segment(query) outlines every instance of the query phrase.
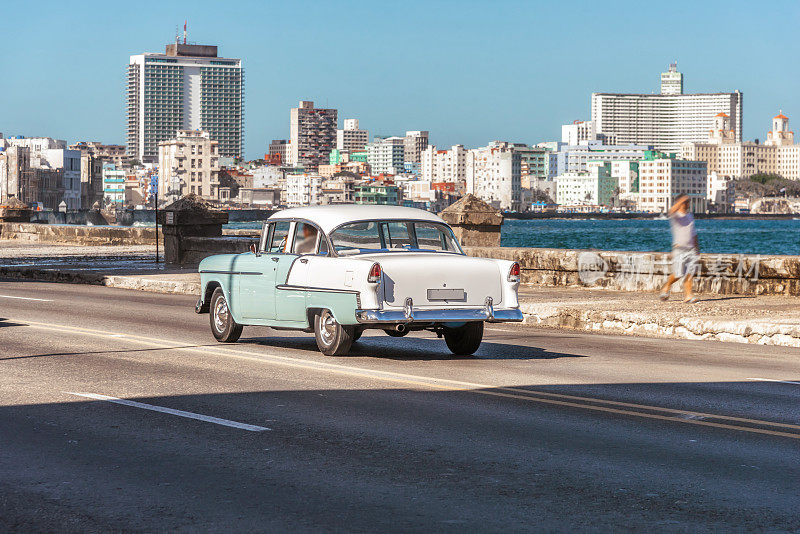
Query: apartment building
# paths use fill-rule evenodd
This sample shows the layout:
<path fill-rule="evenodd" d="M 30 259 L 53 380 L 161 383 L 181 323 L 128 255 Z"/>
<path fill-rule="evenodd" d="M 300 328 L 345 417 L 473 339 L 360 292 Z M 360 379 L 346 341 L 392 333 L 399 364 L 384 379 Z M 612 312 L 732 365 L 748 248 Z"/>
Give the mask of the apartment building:
<path fill-rule="evenodd" d="M 619 182 L 617 178 L 612 175 L 611 162 L 593 162 L 588 171 L 584 172 L 570 172 L 560 175 L 556 179 L 556 203 L 562 206 L 575 206 L 579 205 L 596 206 L 612 206 Z"/>
<path fill-rule="evenodd" d="M 652 150 L 652 145 L 606 145 L 601 141 L 595 140 L 579 145 L 561 145 L 556 155 L 556 172 L 558 176 L 568 173 L 574 173 L 587 172 L 589 161 L 637 161 L 645 157 L 648 152 Z"/>
<path fill-rule="evenodd" d="M 454 145 L 448 150 L 438 150 L 435 145 L 429 145 L 421 152 L 419 172 L 420 180 L 427 182 L 465 183 L 466 179 L 466 163 L 467 151 L 463 145 Z"/>
<path fill-rule="evenodd" d="M 507 143 L 497 142 L 492 142 L 488 146 L 476 149 L 469 150 L 466 159 L 466 188 L 467 192 L 475 195 L 496 208 L 506 210 L 520 211 L 524 209 L 523 203 L 521 181 L 521 154 Z"/>
<path fill-rule="evenodd" d="M 404 146 L 404 154 L 405 162 L 407 162 L 419 165 L 421 162 L 421 154 L 429 145 L 429 131 L 406 131 Z"/>
<path fill-rule="evenodd" d="M 322 192 L 323 177 L 309 174 L 294 174 L 286 176 L 285 191 L 286 189 L 286 203 L 287 207 L 294 207 L 316 205 L 320 204 L 320 196 Z"/>
<path fill-rule="evenodd" d="M 104 163 L 102 167 L 103 201 L 104 207 L 112 207 L 123 208 L 125 201 L 126 183 L 126 174 L 125 170 L 116 167 L 115 163 Z"/>
<path fill-rule="evenodd" d="M 314 101 L 300 101 L 299 106 L 290 110 L 290 154 L 288 166 L 301 167 L 309 171 L 316 171 L 319 165 L 328 163 L 330 151 L 336 148 L 337 138 L 338 113 L 336 109 L 328 109 L 314 108 Z"/>
<path fill-rule="evenodd" d="M 282 165 L 287 165 L 291 156 L 290 149 L 291 145 L 289 140 L 279 139 L 281 140 L 273 140 L 270 142 L 268 154 L 271 156 L 278 156 L 277 164 Z"/>
<path fill-rule="evenodd" d="M 706 208 L 707 182 L 707 164 L 703 161 L 693 161 L 678 159 L 671 155 L 653 151 L 644 159 L 639 162 L 639 209 L 646 212 L 666 213 L 672 205 L 676 197 L 680 194 L 687 194 L 690 199 L 691 211 L 697 213 L 705 212 Z"/>
<path fill-rule="evenodd" d="M 726 114 L 718 114 L 705 142 L 684 143 L 681 152 L 681 157 L 686 159 L 706 161 L 709 174 L 716 174 L 722 179 L 733 179 L 748 178 L 756 174 L 778 174 L 787 179 L 800 180 L 800 145 L 794 143 L 794 134 L 789 129 L 789 119 L 782 112 L 772 118 L 772 129 L 768 132 L 765 143 L 738 141 L 729 118 Z"/>
<path fill-rule="evenodd" d="M 212 140 L 209 132 L 193 130 L 179 130 L 175 138 L 159 143 L 159 194 L 161 200 L 166 201 L 191 193 L 208 199 L 219 200 L 219 142 Z"/>
<path fill-rule="evenodd" d="M 81 161 L 80 152 L 66 148 L 66 142 L 49 138 L 33 138 L 16 137 L 0 140 L 2 147 L 0 151 L 0 202 L 13 197 L 27 203 L 40 202 L 46 208 L 56 210 L 60 209 L 63 203 L 67 210 L 76 210 L 81 208 Z"/>
<path fill-rule="evenodd" d="M 102 203 L 104 198 L 103 185 L 103 164 L 112 162 L 117 170 L 129 166 L 131 158 L 127 154 L 126 145 L 107 145 L 99 142 L 83 141 L 68 146 L 72 150 L 78 150 L 81 154 L 81 206 L 89 208 L 96 202 Z"/>
<path fill-rule="evenodd" d="M 157 162 L 159 155 L 159 143 L 173 139 L 178 130 L 204 130 L 219 144 L 219 155 L 226 157 L 241 158 L 243 153 L 244 131 L 244 73 L 240 59 L 218 57 L 217 46 L 176 43 L 166 45 L 165 53 L 147 53 L 130 56 L 127 74 L 127 154 L 141 162 Z"/>
<path fill-rule="evenodd" d="M 364 151 L 370 136 L 368 131 L 359 129 L 359 123 L 358 119 L 344 119 L 344 129 L 338 129 L 337 132 L 336 146 L 337 150 L 347 152 Z"/>
<path fill-rule="evenodd" d="M 387 174 L 394 175 L 404 173 L 404 162 L 405 138 L 401 137 L 389 137 L 387 138 L 377 138 L 366 146 L 367 156 L 367 162 L 370 168 L 372 174 Z"/>
<path fill-rule="evenodd" d="M 562 125 L 562 143 L 569 145 L 578 145 L 583 144 L 589 141 L 600 141 L 604 144 L 612 145 L 617 144 L 615 135 L 598 134 L 593 121 L 585 121 L 577 120 L 570 124 Z"/>
<path fill-rule="evenodd" d="M 682 94 L 682 74 L 674 71 L 662 86 L 662 94 L 591 93 L 591 120 L 597 133 L 615 136 L 617 143 L 627 144 L 650 145 L 657 150 L 668 152 L 679 152 L 685 142 L 704 142 L 717 114 L 724 113 L 729 116 L 736 132 L 736 140 L 741 142 L 743 94 L 738 91 L 727 93 Z"/>

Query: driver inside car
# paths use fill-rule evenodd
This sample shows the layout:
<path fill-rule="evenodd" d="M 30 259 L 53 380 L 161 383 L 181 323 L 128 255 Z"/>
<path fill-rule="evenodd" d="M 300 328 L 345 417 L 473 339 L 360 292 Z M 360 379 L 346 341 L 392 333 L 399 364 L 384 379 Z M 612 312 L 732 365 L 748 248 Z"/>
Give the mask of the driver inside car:
<path fill-rule="evenodd" d="M 317 239 L 317 231 L 315 227 L 307 224 L 302 224 L 302 238 L 295 244 L 295 253 L 300 255 L 305 254 L 310 254 L 314 253 Z"/>

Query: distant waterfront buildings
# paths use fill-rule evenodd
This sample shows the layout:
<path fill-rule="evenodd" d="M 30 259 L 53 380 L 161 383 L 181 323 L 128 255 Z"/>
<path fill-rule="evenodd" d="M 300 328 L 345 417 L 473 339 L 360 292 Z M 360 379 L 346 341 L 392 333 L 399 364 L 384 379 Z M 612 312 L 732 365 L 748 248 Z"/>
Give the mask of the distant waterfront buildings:
<path fill-rule="evenodd" d="M 618 179 L 612 176 L 611 163 L 607 162 L 598 162 L 590 166 L 589 172 L 569 172 L 558 176 L 557 180 L 556 199 L 557 204 L 564 206 L 586 205 L 593 206 L 610 206 L 619 184 Z"/>
<path fill-rule="evenodd" d="M 49 138 L 27 138 L 19 136 L 10 138 L 0 138 L 0 196 L 0 201 L 5 201 L 12 197 L 28 203 L 39 202 L 46 208 L 57 210 L 63 207 L 70 210 L 81 209 L 81 155 L 79 151 L 68 149 L 65 141 Z"/>
<path fill-rule="evenodd" d="M 278 156 L 279 165 L 288 165 L 288 162 L 291 155 L 290 147 L 291 147 L 289 140 L 280 139 L 278 140 L 272 140 L 269 146 L 269 156 Z"/>
<path fill-rule="evenodd" d="M 336 149 L 340 151 L 352 152 L 365 150 L 369 137 L 369 131 L 359 129 L 359 123 L 358 119 L 344 119 L 344 129 L 337 129 Z"/>
<path fill-rule="evenodd" d="M 679 152 L 684 142 L 702 142 L 706 137 L 707 132 L 712 126 L 714 117 L 720 113 L 726 113 L 734 126 L 737 141 L 741 141 L 743 94 L 739 91 L 725 93 L 686 94 L 682 93 L 683 77 L 672 64 L 669 72 L 662 76 L 661 94 L 591 93 L 591 119 L 597 134 L 614 135 L 617 143 L 628 144 L 651 145 L 656 149 L 668 152 Z"/>
<path fill-rule="evenodd" d="M 495 141 L 485 147 L 469 150 L 466 160 L 466 191 L 475 195 L 498 209 L 518 211 L 523 211 L 523 202 L 521 182 L 521 155 L 511 143 Z"/>
<path fill-rule="evenodd" d="M 319 165 L 328 163 L 330 153 L 336 146 L 338 113 L 336 109 L 328 109 L 314 108 L 314 101 L 300 101 L 298 107 L 290 109 L 290 154 L 288 165 L 295 167 L 301 167 L 309 171 L 315 171 Z"/>
<path fill-rule="evenodd" d="M 127 74 L 127 154 L 142 163 L 158 161 L 158 143 L 174 138 L 178 130 L 205 130 L 219 145 L 219 155 L 241 159 L 243 151 L 244 129 L 244 73 L 239 59 L 217 57 L 217 46 L 176 43 L 166 45 L 165 53 L 147 53 L 130 56 Z"/>
<path fill-rule="evenodd" d="M 653 151 L 644 159 L 639 162 L 639 200 L 638 207 L 641 211 L 666 213 L 675 199 L 680 194 L 687 194 L 690 199 L 690 211 L 697 213 L 703 213 L 706 209 L 707 181 L 707 164 L 703 161 L 694 161 L 678 159 L 671 155 Z"/>
<path fill-rule="evenodd" d="M 598 141 L 588 141 L 580 145 L 561 145 L 557 153 L 557 176 L 566 173 L 587 172 L 589 161 L 637 161 L 643 158 L 648 151 L 653 150 L 653 146 L 643 145 L 605 145 Z"/>
<path fill-rule="evenodd" d="M 219 145 L 216 140 L 212 140 L 209 132 L 190 130 L 179 130 L 175 138 L 159 143 L 159 190 L 160 200 L 165 201 L 192 193 L 208 199 L 219 199 Z"/>
<path fill-rule="evenodd" d="M 707 161 L 708 172 L 725 179 L 733 179 L 748 178 L 756 174 L 777 174 L 787 179 L 800 180 L 800 144 L 794 144 L 794 134 L 788 127 L 789 118 L 781 112 L 772 119 L 772 129 L 768 132 L 765 143 L 738 141 L 729 117 L 722 112 L 716 116 L 712 127 L 707 133 L 707 139 L 703 142 L 684 143 L 681 154 L 684 159 Z"/>
<path fill-rule="evenodd" d="M 404 139 L 404 161 L 407 162 L 419 165 L 421 161 L 421 154 L 429 145 L 429 131 L 406 131 Z"/>
<path fill-rule="evenodd" d="M 422 152 L 420 158 L 420 171 L 419 176 L 422 181 L 429 182 L 465 183 L 466 179 L 466 163 L 467 151 L 463 145 L 454 145 L 448 150 L 438 150 L 435 145 L 428 145 Z"/>
<path fill-rule="evenodd" d="M 372 174 L 387 174 L 394 175 L 404 173 L 404 163 L 405 137 L 388 137 L 386 138 L 377 138 L 366 146 L 367 156 L 367 160 Z"/>

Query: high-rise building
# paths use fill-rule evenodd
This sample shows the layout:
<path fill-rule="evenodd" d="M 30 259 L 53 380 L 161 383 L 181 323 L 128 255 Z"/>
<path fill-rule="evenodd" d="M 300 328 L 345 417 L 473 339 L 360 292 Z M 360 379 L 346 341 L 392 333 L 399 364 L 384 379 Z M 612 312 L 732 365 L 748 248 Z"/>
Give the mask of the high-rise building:
<path fill-rule="evenodd" d="M 667 72 L 661 73 L 661 95 L 676 94 L 683 94 L 683 74 L 677 71 L 677 62 L 675 62 L 670 64 Z"/>
<path fill-rule="evenodd" d="M 422 152 L 426 149 L 429 143 L 429 131 L 407 131 L 404 140 L 404 157 L 406 162 L 410 162 L 416 164 L 420 164 Z"/>
<path fill-rule="evenodd" d="M 377 138 L 371 143 L 367 144 L 367 163 L 369 164 L 372 174 L 387 174 L 396 175 L 404 172 L 404 150 L 405 138 L 401 137 L 389 137 L 387 138 Z"/>
<path fill-rule="evenodd" d="M 179 130 L 176 134 L 175 138 L 159 143 L 159 193 L 161 200 L 167 201 L 176 197 L 191 193 L 210 199 L 219 199 L 219 161 L 218 142 L 211 139 L 209 132 L 190 130 Z"/>
<path fill-rule="evenodd" d="M 320 164 L 327 164 L 331 150 L 336 148 L 338 113 L 336 109 L 326 109 L 314 108 L 314 101 L 300 101 L 299 106 L 290 110 L 290 152 L 289 165 L 313 171 L 317 169 Z"/>
<path fill-rule="evenodd" d="M 127 154 L 141 162 L 157 162 L 159 143 L 174 138 L 178 130 L 204 130 L 218 143 L 220 156 L 242 158 L 244 135 L 244 74 L 240 59 L 217 57 L 217 46 L 176 43 L 166 45 L 165 53 L 147 53 L 130 56 L 127 74 Z"/>
<path fill-rule="evenodd" d="M 738 91 L 727 93 L 686 94 L 673 92 L 682 82 L 682 74 L 679 80 L 673 76 L 664 80 L 662 91 L 669 91 L 662 94 L 639 94 L 595 93 L 591 94 L 591 119 L 597 134 L 613 135 L 618 144 L 652 145 L 655 149 L 667 152 L 679 152 L 683 143 L 704 141 L 716 115 L 720 113 L 726 113 L 730 118 L 737 136 L 737 140 L 741 142 L 743 94 Z M 681 75 L 677 71 L 664 74 Z"/>
<path fill-rule="evenodd" d="M 337 130 L 337 137 L 336 148 L 340 151 L 352 152 L 364 150 L 369 138 L 369 131 L 359 129 L 359 123 L 358 119 L 344 119 L 344 128 Z"/>

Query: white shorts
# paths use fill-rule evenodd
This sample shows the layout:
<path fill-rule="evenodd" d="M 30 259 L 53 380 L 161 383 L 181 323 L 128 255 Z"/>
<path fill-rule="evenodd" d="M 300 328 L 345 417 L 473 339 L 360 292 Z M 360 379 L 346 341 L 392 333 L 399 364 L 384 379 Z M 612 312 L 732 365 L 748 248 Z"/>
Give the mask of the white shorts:
<path fill-rule="evenodd" d="M 672 249 L 672 271 L 673 275 L 679 278 L 688 275 L 696 275 L 699 267 L 699 255 L 694 248 L 685 248 L 677 247 Z"/>

